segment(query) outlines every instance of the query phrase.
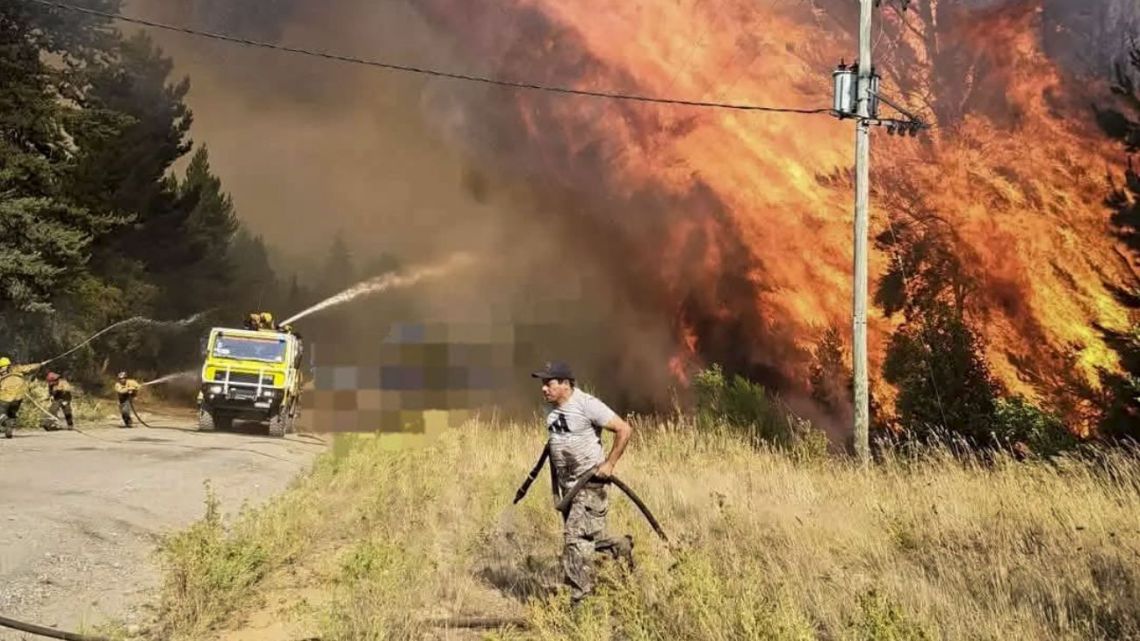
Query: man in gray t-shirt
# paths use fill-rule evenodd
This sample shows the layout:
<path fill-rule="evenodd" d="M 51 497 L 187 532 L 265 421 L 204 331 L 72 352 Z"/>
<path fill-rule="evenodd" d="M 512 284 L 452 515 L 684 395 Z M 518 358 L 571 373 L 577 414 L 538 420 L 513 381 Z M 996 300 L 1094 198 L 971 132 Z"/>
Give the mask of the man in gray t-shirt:
<path fill-rule="evenodd" d="M 573 372 L 565 363 L 547 362 L 542 370 L 532 373 L 532 377 L 542 379 L 542 391 L 549 408 L 546 423 L 549 434 L 550 461 L 564 495 L 590 469 L 597 466 L 594 476 L 604 480 L 613 475 L 615 464 L 621 457 L 632 433 L 632 427 L 599 399 L 576 388 Z M 606 484 L 591 480 L 576 496 L 565 517 L 564 530 L 563 567 L 573 602 L 577 602 L 593 589 L 592 553 L 596 551 L 605 551 L 615 557 L 624 557 L 631 561 L 632 537 L 609 538 L 604 535 L 608 504 Z M 601 438 L 602 428 L 616 433 L 614 443 L 608 458 L 604 454 Z"/>

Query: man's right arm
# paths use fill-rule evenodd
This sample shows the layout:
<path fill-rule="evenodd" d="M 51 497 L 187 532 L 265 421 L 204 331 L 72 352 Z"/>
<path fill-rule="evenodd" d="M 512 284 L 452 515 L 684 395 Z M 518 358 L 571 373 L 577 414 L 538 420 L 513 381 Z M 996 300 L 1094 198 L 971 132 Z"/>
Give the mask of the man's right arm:
<path fill-rule="evenodd" d="M 604 461 L 598 468 L 596 475 L 603 478 L 612 476 L 614 468 L 622 456 L 631 437 L 633 430 L 632 426 L 600 400 L 595 400 L 587 404 L 586 413 L 591 420 L 604 429 L 615 434 L 614 442 L 609 454 Z"/>

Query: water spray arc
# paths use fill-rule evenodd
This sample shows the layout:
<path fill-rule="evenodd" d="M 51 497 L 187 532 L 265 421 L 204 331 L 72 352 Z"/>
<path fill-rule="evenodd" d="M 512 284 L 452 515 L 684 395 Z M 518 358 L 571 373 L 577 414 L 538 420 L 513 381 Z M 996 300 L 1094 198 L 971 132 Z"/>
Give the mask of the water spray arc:
<path fill-rule="evenodd" d="M 192 324 L 202 317 L 215 310 L 209 309 L 195 314 L 185 319 L 172 321 L 160 321 L 140 316 L 132 317 L 115 323 L 97 332 L 78 344 L 61 354 L 39 363 L 42 366 L 61 359 L 73 353 L 102 335 L 118 327 L 138 323 L 150 325 L 171 326 L 184 326 Z"/>
<path fill-rule="evenodd" d="M 189 378 L 196 377 L 198 374 L 197 370 L 188 370 L 165 375 L 153 380 L 147 381 L 140 384 L 140 387 L 145 387 L 166 382 L 180 378 Z"/>
<path fill-rule="evenodd" d="M 304 310 L 282 321 L 281 325 L 287 325 L 318 311 L 347 302 L 362 296 L 382 292 L 392 288 L 409 286 L 427 278 L 443 276 L 458 268 L 471 264 L 474 259 L 468 254 L 458 253 L 442 263 L 413 270 L 407 274 L 389 273 L 363 281 Z"/>

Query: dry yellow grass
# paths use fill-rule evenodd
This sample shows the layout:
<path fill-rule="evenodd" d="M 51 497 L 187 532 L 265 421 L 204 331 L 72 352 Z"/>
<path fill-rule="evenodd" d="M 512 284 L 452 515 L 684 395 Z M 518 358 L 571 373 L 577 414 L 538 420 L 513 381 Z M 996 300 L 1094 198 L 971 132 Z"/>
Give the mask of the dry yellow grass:
<path fill-rule="evenodd" d="M 46 382 L 32 379 L 29 383 L 28 397 L 23 404 L 18 417 L 17 429 L 28 429 L 41 430 L 41 424 L 46 418 L 52 402 L 49 395 Z M 118 407 L 116 401 L 99 398 L 85 393 L 81 388 L 75 388 L 72 404 L 73 417 L 82 430 L 82 424 L 103 421 L 117 414 Z M 62 424 L 63 418 L 61 413 L 58 417 Z"/>
<path fill-rule="evenodd" d="M 701 435 L 679 422 L 641 424 L 617 472 L 652 508 L 675 545 L 663 545 L 627 498 L 613 488 L 611 530 L 635 534 L 638 568 L 632 577 L 608 569 L 596 597 L 574 615 L 565 609 L 562 594 L 546 594 L 544 585 L 559 583 L 560 524 L 544 473 L 520 505 L 510 506 L 514 491 L 536 458 L 545 436 L 540 430 L 476 422 L 431 441 L 346 436 L 287 494 L 229 527 L 208 519 L 171 541 L 165 556 L 168 568 L 156 637 L 198 638 L 242 609 L 253 607 L 266 579 L 303 566 L 322 601 L 300 611 L 326 640 L 430 638 L 429 618 L 449 615 L 522 616 L 528 626 L 486 633 L 490 639 L 996 639 L 1007 640 L 1140 638 L 1140 464 L 1121 453 L 1107 454 L 1097 462 L 999 462 L 986 468 L 935 456 L 917 461 L 890 460 L 866 469 L 836 460 L 793 460 L 776 452 L 758 452 L 730 437 Z"/>

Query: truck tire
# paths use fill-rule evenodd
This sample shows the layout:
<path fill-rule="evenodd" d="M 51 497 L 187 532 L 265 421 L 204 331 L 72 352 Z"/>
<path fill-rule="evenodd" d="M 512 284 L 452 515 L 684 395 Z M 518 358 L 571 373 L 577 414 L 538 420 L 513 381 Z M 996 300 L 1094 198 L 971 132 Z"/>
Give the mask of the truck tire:
<path fill-rule="evenodd" d="M 281 412 L 270 418 L 269 425 L 269 435 L 273 437 L 284 437 L 287 430 L 287 418 L 284 412 Z"/>
<path fill-rule="evenodd" d="M 215 431 L 215 422 L 212 413 L 206 410 L 200 409 L 198 417 L 198 431 Z"/>
<path fill-rule="evenodd" d="M 232 428 L 233 417 L 215 411 L 205 410 L 200 410 L 198 421 L 198 431 L 214 431 L 218 429 L 224 430 L 228 430 Z"/>
<path fill-rule="evenodd" d="M 214 421 L 218 429 L 225 431 L 231 430 L 233 426 L 234 416 L 219 412 L 214 415 Z"/>
<path fill-rule="evenodd" d="M 297 420 L 300 412 L 295 399 L 290 405 L 287 413 L 286 422 L 286 433 L 291 434 L 296 433 L 296 428 Z"/>

